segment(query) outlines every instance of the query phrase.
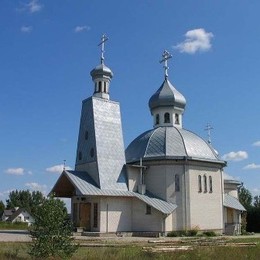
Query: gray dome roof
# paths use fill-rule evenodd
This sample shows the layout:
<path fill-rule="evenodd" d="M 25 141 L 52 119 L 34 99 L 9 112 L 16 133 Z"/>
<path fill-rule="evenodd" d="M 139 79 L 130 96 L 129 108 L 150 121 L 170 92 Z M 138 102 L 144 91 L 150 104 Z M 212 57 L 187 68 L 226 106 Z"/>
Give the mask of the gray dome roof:
<path fill-rule="evenodd" d="M 113 73 L 110 68 L 109 68 L 103 63 L 101 63 L 101 64 L 95 67 L 90 73 L 93 79 L 107 77 L 111 78 L 113 77 Z"/>
<path fill-rule="evenodd" d="M 186 104 L 186 100 L 184 96 L 179 92 L 175 89 L 168 79 L 166 78 L 161 86 L 156 92 L 150 99 L 149 101 L 149 105 L 150 109 L 152 109 L 161 106 L 172 106 L 184 109 Z"/>
<path fill-rule="evenodd" d="M 129 145 L 126 150 L 126 159 L 127 163 L 138 161 L 142 158 L 144 159 L 183 159 L 183 157 L 189 157 L 189 159 L 197 160 L 212 161 L 219 163 L 225 163 L 224 161 L 220 160 L 212 147 L 205 141 L 201 138 L 195 134 L 189 131 L 170 126 L 172 127 L 159 127 L 145 132 L 139 136 L 133 141 Z"/>

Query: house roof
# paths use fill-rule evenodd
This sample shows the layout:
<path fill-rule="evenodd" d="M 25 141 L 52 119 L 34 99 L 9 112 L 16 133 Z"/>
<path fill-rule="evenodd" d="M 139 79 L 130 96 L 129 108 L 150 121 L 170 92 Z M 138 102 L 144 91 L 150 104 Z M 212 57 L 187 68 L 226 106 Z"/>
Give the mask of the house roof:
<path fill-rule="evenodd" d="M 17 209 L 16 211 L 14 211 L 12 215 L 8 217 L 10 218 L 6 219 L 8 220 L 6 221 L 13 222 L 17 216 L 20 216 L 18 215 L 25 211 L 26 212 L 29 214 L 27 210 L 23 208 L 21 208 Z"/>
<path fill-rule="evenodd" d="M 165 214 L 169 214 L 173 212 L 177 208 L 177 204 L 170 203 L 159 198 L 148 192 L 145 194 L 141 194 L 134 192 L 122 190 L 116 190 L 100 189 L 93 179 L 89 175 L 87 172 L 74 171 L 70 171 L 64 170 L 59 179 L 58 179 L 51 192 L 52 192 L 58 197 L 72 197 L 73 195 L 103 196 L 129 197 L 134 197 L 146 203 L 152 207 Z M 68 189 L 63 189 L 65 185 Z M 68 193 L 65 191 L 68 190 Z"/>
<path fill-rule="evenodd" d="M 246 211 L 246 210 L 242 204 L 240 203 L 238 199 L 226 193 L 225 195 L 224 193 L 224 206 L 230 208 L 236 209 L 237 210 Z"/>

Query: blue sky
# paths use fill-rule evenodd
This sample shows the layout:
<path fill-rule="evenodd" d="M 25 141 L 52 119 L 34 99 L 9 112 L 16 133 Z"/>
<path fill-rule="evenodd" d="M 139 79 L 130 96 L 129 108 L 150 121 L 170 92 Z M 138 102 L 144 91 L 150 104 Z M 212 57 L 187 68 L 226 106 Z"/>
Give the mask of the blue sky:
<path fill-rule="evenodd" d="M 97 45 L 103 33 L 107 34 L 109 40 L 106 45 L 105 62 L 114 72 L 110 93 L 111 99 L 121 102 L 121 108 L 125 145 L 144 131 L 152 128 L 152 119 L 148 106 L 149 97 L 159 88 L 163 80 L 163 68 L 159 61 L 165 48 L 174 56 L 169 62 L 169 80 L 186 97 L 187 103 L 184 118 L 184 127 L 207 139 L 207 133 L 204 129 L 209 122 L 213 127 L 211 138 L 213 145 L 228 163 L 225 173 L 241 180 L 254 195 L 260 194 L 260 126 L 259 121 L 260 101 L 260 56 L 259 45 L 260 35 L 259 18 L 260 2 L 256 0 L 249 1 L 221 0 L 216 1 L 200 0 L 130 0 L 93 1 L 73 0 L 2 0 L 0 11 L 0 81 L 1 87 L 0 108 L 0 162 L 0 200 L 5 200 L 9 192 L 14 189 L 38 189 L 46 193 L 50 190 L 60 174 L 64 158 L 68 167 L 74 167 L 81 106 L 81 101 L 93 94 L 93 84 L 89 73 L 100 61 L 100 50 Z"/>

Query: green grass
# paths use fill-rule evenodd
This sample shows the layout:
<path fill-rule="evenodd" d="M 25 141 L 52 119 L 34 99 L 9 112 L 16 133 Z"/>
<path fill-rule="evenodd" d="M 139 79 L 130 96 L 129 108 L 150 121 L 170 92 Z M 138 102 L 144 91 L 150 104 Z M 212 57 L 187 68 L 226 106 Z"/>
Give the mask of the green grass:
<path fill-rule="evenodd" d="M 257 246 L 253 247 L 221 246 L 205 246 L 197 247 L 193 250 L 187 251 L 176 251 L 169 253 L 155 253 L 143 251 L 142 246 L 145 244 L 135 245 L 127 244 L 121 245 L 123 244 L 113 247 L 108 244 L 108 247 L 80 247 L 78 251 L 73 255 L 72 260 L 95 259 L 110 259 L 117 260 L 122 259 L 137 260 L 156 259 L 163 260 L 174 259 L 206 260 L 210 259 L 223 260 L 235 259 L 237 260 L 252 259 L 250 260 L 260 259 L 260 248 L 259 239 L 255 238 L 241 239 L 233 239 L 229 242 L 258 242 Z M 21 260 L 30 259 L 28 252 L 28 243 L 6 243 L 2 242 L 0 245 L 0 260 L 4 259 Z M 144 246 L 155 246 L 147 243 Z"/>
<path fill-rule="evenodd" d="M 28 230 L 28 225 L 27 223 L 17 222 L 13 223 L 7 222 L 0 222 L 0 230 Z"/>

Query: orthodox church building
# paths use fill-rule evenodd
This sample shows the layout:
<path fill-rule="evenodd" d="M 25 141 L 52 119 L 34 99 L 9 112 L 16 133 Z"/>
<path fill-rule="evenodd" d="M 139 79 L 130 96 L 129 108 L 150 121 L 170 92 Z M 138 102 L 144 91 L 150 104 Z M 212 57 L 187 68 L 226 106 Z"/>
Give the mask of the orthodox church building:
<path fill-rule="evenodd" d="M 188 230 L 196 228 L 200 230 L 214 231 L 219 233 L 234 234 L 240 234 L 241 214 L 245 209 L 238 201 L 237 187 L 240 183 L 234 180 L 224 179 L 223 169 L 226 165 L 225 161 L 221 160 L 211 144 L 192 132 L 183 128 L 183 115 L 186 103 L 185 97 L 173 86 L 168 77 L 168 67 L 167 63 L 171 56 L 168 52 L 164 51 L 162 60 L 164 64 L 165 74 L 162 84 L 149 100 L 149 106 L 153 120 L 153 128 L 141 134 L 125 149 L 124 145 L 119 102 L 110 100 L 110 86 L 113 74 L 110 68 L 104 64 L 104 44 L 107 39 L 104 35 L 101 42 L 101 63 L 90 72 L 93 82 L 93 95 L 82 102 L 82 107 L 76 157 L 75 170 L 64 170 L 51 191 L 58 197 L 71 198 L 71 212 L 74 225 L 90 232 L 106 233 L 135 232 L 151 232 L 162 234 L 176 230 Z"/>

